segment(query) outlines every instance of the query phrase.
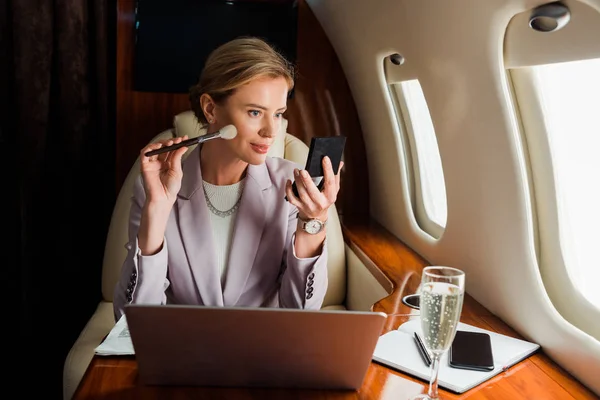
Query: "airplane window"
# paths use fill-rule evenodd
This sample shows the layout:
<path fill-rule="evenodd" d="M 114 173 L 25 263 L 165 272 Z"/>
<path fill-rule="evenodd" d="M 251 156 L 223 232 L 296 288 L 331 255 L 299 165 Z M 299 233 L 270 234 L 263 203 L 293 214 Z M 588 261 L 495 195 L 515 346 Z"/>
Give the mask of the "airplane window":
<path fill-rule="evenodd" d="M 416 217 L 420 227 L 434 237 L 439 238 L 446 224 L 447 214 L 446 193 L 441 160 L 434 128 L 424 94 L 418 80 L 410 80 L 391 85 L 395 92 L 400 108 L 399 113 L 407 132 L 409 141 L 414 174 L 416 204 L 414 204 Z"/>
<path fill-rule="evenodd" d="M 597 283 L 600 279 L 600 266 L 596 250 L 600 241 L 600 59 L 554 64 L 533 67 L 535 79 L 540 92 L 541 103 L 550 145 L 551 156 L 554 166 L 559 208 L 560 238 L 564 246 L 566 266 L 573 282 L 591 302 L 600 308 L 600 292 L 597 288 Z"/>
<path fill-rule="evenodd" d="M 597 248 L 600 242 L 600 59 L 595 59 L 535 66 L 526 68 L 537 94 L 545 131 L 548 137 L 548 145 L 554 178 L 558 220 L 559 241 L 568 273 L 573 283 L 592 304 L 600 309 L 600 292 L 597 287 L 600 276 L 600 264 L 598 260 Z"/>

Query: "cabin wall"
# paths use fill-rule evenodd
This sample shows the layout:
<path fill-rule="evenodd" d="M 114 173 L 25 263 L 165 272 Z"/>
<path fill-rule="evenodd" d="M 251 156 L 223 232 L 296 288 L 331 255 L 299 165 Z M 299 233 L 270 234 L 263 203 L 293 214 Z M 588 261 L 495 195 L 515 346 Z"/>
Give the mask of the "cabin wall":
<path fill-rule="evenodd" d="M 544 2 L 516 0 L 425 0 L 380 0 L 373 2 L 358 0 L 307 0 L 337 52 L 354 97 L 363 129 L 369 173 L 370 213 L 377 221 L 435 265 L 452 265 L 467 272 L 467 291 L 479 302 L 530 340 L 540 343 L 547 354 L 594 391 L 600 395 L 600 342 L 567 321 L 554 307 L 547 293 L 540 271 L 535 250 L 535 230 L 526 161 L 521 146 L 522 139 L 505 71 L 504 42 L 507 27 L 514 16 Z M 418 78 L 425 94 L 435 129 L 444 170 L 448 211 L 447 225 L 441 238 L 435 239 L 419 229 L 411 207 L 405 158 L 383 67 L 385 57 L 397 52 L 407 60 L 395 72 L 405 79 Z M 587 4 L 600 11 L 600 1 L 586 0 Z"/>
<path fill-rule="evenodd" d="M 309 144 L 312 137 L 345 135 L 347 139 L 344 157 L 345 163 L 340 191 L 338 195 L 337 207 L 339 214 L 354 215 L 368 213 L 369 207 L 367 165 L 361 126 L 351 92 L 336 54 L 313 12 L 304 0 L 298 2 L 299 9 L 298 26 L 297 58 L 296 65 L 298 74 L 293 98 L 288 101 L 288 109 L 284 115 L 288 120 L 288 132 Z M 116 187 L 118 192 L 140 151 L 155 135 L 173 126 L 173 116 L 190 108 L 188 96 L 184 94 L 137 92 L 133 90 L 135 0 L 118 0 L 117 15 L 117 58 L 116 163 Z"/>

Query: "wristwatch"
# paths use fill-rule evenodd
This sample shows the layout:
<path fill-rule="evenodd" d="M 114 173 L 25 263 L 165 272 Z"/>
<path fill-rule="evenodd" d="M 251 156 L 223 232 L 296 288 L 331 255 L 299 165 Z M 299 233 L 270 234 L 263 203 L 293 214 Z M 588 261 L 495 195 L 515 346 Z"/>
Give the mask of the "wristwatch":
<path fill-rule="evenodd" d="M 306 232 L 310 234 L 316 234 L 320 232 L 326 227 L 327 221 L 322 221 L 316 218 L 306 219 L 301 218 L 298 214 L 298 222 L 301 228 Z"/>

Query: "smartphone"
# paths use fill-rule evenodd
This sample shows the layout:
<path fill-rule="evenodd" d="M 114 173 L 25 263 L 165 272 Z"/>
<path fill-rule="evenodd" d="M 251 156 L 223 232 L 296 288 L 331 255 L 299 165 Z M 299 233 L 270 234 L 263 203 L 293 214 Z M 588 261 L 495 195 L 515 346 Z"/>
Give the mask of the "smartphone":
<path fill-rule="evenodd" d="M 457 330 L 454 340 L 450 348 L 449 357 L 449 366 L 456 368 L 483 371 L 490 371 L 494 369 L 494 363 L 490 335 L 485 333 Z"/>
<path fill-rule="evenodd" d="M 322 165 L 322 160 L 327 155 L 331 161 L 334 173 L 337 174 L 345 146 L 346 140 L 346 136 L 333 136 L 331 137 L 313 137 L 311 141 L 305 169 L 309 174 L 317 186 L 319 190 L 322 190 L 324 185 L 324 173 Z M 292 189 L 295 196 L 299 196 L 295 182 L 293 182 Z"/>

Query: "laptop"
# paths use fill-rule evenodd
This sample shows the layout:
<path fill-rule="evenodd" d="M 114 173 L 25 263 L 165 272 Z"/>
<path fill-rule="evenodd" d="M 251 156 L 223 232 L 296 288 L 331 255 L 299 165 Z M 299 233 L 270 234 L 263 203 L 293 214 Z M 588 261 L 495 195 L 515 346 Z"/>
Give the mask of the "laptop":
<path fill-rule="evenodd" d="M 130 304 L 124 309 L 137 362 L 140 382 L 147 385 L 164 385 L 320 389 L 359 389 L 362 385 L 387 316 L 379 312 L 328 310 L 315 310 L 164 305 Z"/>

